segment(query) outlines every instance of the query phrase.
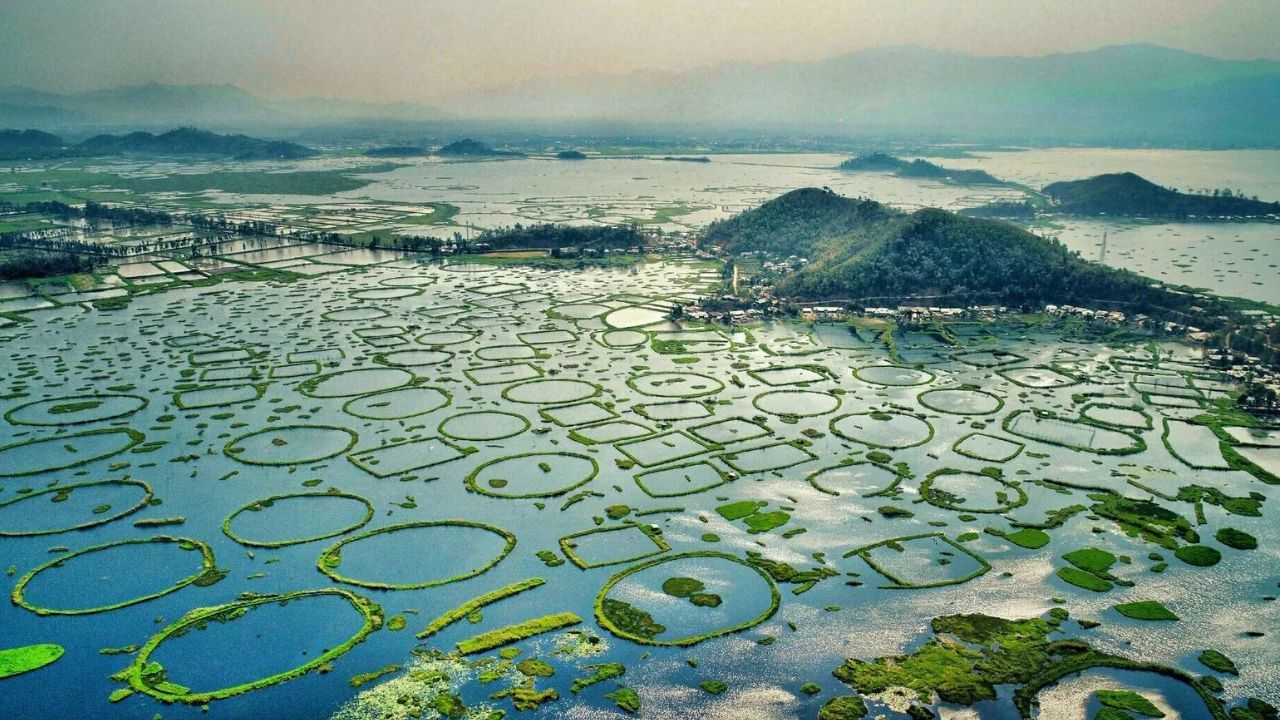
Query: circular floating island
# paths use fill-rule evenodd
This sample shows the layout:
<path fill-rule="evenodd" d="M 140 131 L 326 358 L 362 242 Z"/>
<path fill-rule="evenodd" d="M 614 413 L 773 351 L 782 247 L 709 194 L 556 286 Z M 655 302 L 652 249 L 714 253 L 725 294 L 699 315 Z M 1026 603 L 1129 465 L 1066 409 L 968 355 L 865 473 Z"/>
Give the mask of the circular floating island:
<path fill-rule="evenodd" d="M 106 612 L 134 605 L 164 596 L 204 579 L 211 581 L 220 580 L 211 548 L 200 540 L 165 535 L 122 540 L 84 548 L 53 559 L 33 569 L 20 578 L 10 594 L 13 604 L 40 615 L 85 615 Z M 198 552 L 202 562 L 198 569 L 163 589 L 100 605 L 77 608 L 61 608 L 44 606 L 31 602 L 28 597 L 30 584 L 46 572 L 82 562 L 101 563 L 104 569 L 120 569 L 130 575 L 132 570 L 123 569 L 134 567 L 136 563 L 99 559 L 92 556 L 116 554 L 121 548 L 148 546 L 153 544 L 170 546 L 184 553 Z M 53 594 L 65 599 L 65 591 L 60 586 Z M 164 567 L 171 567 L 167 560 Z"/>
<path fill-rule="evenodd" d="M 711 551 L 699 551 L 661 557 L 629 567 L 609 578 L 595 599 L 595 614 L 600 626 L 618 637 L 646 645 L 688 647 L 713 638 L 750 629 L 768 620 L 780 606 L 780 595 L 775 583 L 765 571 L 734 555 Z M 681 632 L 672 637 L 659 637 L 678 624 Z M 645 601 L 646 607 L 636 606 Z"/>
<path fill-rule="evenodd" d="M 876 365 L 857 368 L 853 372 L 854 376 L 867 383 L 884 386 L 902 387 L 923 385 L 933 381 L 935 377 L 933 373 L 917 368 L 893 365 Z"/>
<path fill-rule="evenodd" d="M 891 449 L 901 449 L 913 447 L 926 443 L 933 437 L 934 429 L 926 420 L 909 414 L 894 412 L 875 411 L 863 413 L 846 414 L 833 419 L 830 423 L 830 430 L 837 436 L 873 447 Z"/>
<path fill-rule="evenodd" d="M 544 498 L 562 495 L 591 481 L 598 474 L 599 467 L 594 458 L 581 454 L 565 452 L 547 453 L 534 452 L 503 457 L 484 463 L 470 473 L 464 481 L 470 490 L 493 497 L 511 499 Z"/>
<path fill-rule="evenodd" d="M 224 447 L 224 453 L 233 459 L 249 465 L 279 466 L 294 465 L 320 461 L 346 453 L 356 444 L 358 437 L 356 432 L 342 427 L 315 425 L 288 425 L 280 427 L 254 431 L 228 441 Z"/>
<path fill-rule="evenodd" d="M 442 586 L 475 577 L 494 567 L 509 554 L 516 544 L 516 535 L 496 526 L 465 520 L 446 520 L 413 522 L 381 528 L 342 540 L 326 549 L 317 560 L 317 568 L 334 581 L 379 590 L 411 590 Z M 451 540 L 438 538 L 413 543 L 414 548 L 434 548 L 438 551 L 451 549 L 457 552 L 446 552 L 425 553 L 439 559 L 447 556 L 449 560 L 467 559 L 461 555 L 478 552 L 481 543 L 477 535 L 494 535 L 502 544 L 501 549 L 476 567 L 450 570 L 450 574 L 440 577 L 397 582 L 351 577 L 338 572 L 344 561 L 343 552 L 394 534 L 408 534 L 424 530 L 431 535 L 448 534 L 451 529 L 455 535 L 471 536 L 466 539 L 456 537 Z M 361 561 L 371 564 L 381 564 L 387 560 L 386 551 L 377 548 L 362 553 Z"/>
<path fill-rule="evenodd" d="M 222 530 L 230 538 L 240 544 L 253 547 L 276 548 L 308 543 L 349 533 L 364 527 L 373 517 L 374 509 L 371 503 L 362 496 L 336 491 L 297 493 L 278 495 L 251 502 L 234 511 L 223 521 Z M 235 530 L 233 526 L 237 518 L 248 513 L 272 517 L 270 521 L 262 520 L 269 527 L 296 527 L 296 523 L 319 518 L 325 519 L 344 513 L 359 517 L 352 522 L 345 522 L 336 528 L 323 530 L 315 535 L 281 539 L 247 537 Z"/>
<path fill-rule="evenodd" d="M 253 596 L 222 605 L 195 609 L 154 635 L 140 648 L 129 666 L 112 678 L 126 683 L 129 690 L 148 695 L 164 703 L 181 703 L 198 706 L 272 686 L 298 677 L 328 665 L 361 642 L 372 632 L 382 627 L 383 619 L 381 608 L 367 599 L 340 588 L 326 588 L 275 595 Z M 362 626 L 343 642 L 318 654 L 307 662 L 288 670 L 248 682 L 209 691 L 192 691 L 177 682 L 190 683 L 186 678 L 168 678 L 164 668 L 151 657 L 170 639 L 192 635 L 191 631 L 204 628 L 213 623 L 233 623 L 257 608 L 272 605 L 283 606 L 325 597 L 337 597 L 347 601 L 363 620 Z"/>
<path fill-rule="evenodd" d="M 598 395 L 601 391 L 600 386 L 583 380 L 565 379 L 535 379 L 508 385 L 502 392 L 502 397 L 510 401 L 525 404 L 567 404 L 587 399 Z"/>
<path fill-rule="evenodd" d="M 145 408 L 149 401 L 144 396 L 128 394 L 102 394 L 98 395 L 67 396 L 36 401 L 24 404 L 7 411 L 4 416 L 5 420 L 16 425 L 45 426 L 66 426 L 83 424 L 127 417 Z"/>
<path fill-rule="evenodd" d="M 709 376 L 690 372 L 652 372 L 633 376 L 627 379 L 627 385 L 643 395 L 666 398 L 690 398 L 701 397 L 717 393 L 724 389 L 723 383 Z"/>

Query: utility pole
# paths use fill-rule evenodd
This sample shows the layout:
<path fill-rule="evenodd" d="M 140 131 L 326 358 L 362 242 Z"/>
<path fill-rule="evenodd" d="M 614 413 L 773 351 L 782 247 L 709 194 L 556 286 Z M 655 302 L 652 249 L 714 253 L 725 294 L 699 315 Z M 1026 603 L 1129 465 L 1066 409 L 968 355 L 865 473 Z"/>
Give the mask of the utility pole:
<path fill-rule="evenodd" d="M 1107 250 L 1108 238 L 1108 234 L 1106 230 L 1104 230 L 1104 236 L 1102 241 L 1099 262 L 1105 264 L 1105 259 Z"/>

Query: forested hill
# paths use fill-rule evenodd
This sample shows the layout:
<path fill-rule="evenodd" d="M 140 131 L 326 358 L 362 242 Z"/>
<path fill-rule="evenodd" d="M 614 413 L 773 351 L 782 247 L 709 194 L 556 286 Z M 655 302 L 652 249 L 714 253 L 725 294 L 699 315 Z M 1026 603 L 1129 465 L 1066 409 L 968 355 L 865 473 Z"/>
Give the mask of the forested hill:
<path fill-rule="evenodd" d="M 760 207 L 711 224 L 705 234 L 701 244 L 722 247 L 726 252 L 764 251 L 780 256 L 796 255 L 811 258 L 824 254 L 834 241 L 857 230 L 882 224 L 900 213 L 872 200 L 846 198 L 825 189 L 805 188 L 789 192 L 766 202 Z"/>
<path fill-rule="evenodd" d="M 58 136 L 31 130 L 24 131 L 0 130 L 0 158 L 45 158 L 126 155 L 209 155 L 247 160 L 270 159 L 293 159 L 309 157 L 315 154 L 314 150 L 294 143 L 264 140 L 241 135 L 224 135 L 193 128 L 179 128 L 162 133 L 136 132 L 120 135 L 97 135 L 77 144 L 68 143 Z"/>
<path fill-rule="evenodd" d="M 1056 203 L 1056 209 L 1067 214 L 1086 215 L 1135 216 L 1157 218 L 1215 217 L 1255 217 L 1280 214 L 1280 203 L 1260 201 L 1233 194 L 1228 190 L 1205 195 L 1181 193 L 1158 185 L 1130 172 L 1101 175 L 1082 180 L 1058 182 L 1046 186 L 1042 191 Z"/>
<path fill-rule="evenodd" d="M 908 214 L 895 211 L 873 201 L 844 198 L 825 190 L 811 188 L 792 192 L 711 227 L 704 242 L 735 252 L 762 250 L 773 253 L 807 255 L 813 260 L 800 270 L 782 279 L 775 288 L 779 294 L 805 300 L 943 296 L 956 300 L 967 299 L 1008 302 L 1047 302 L 1089 304 L 1093 301 L 1120 301 L 1137 313 L 1152 308 L 1179 309 L 1193 301 L 1193 296 L 1171 293 L 1139 275 L 1086 262 L 1057 241 L 1040 237 L 1010 224 L 993 220 L 965 217 L 937 209 L 924 209 Z"/>

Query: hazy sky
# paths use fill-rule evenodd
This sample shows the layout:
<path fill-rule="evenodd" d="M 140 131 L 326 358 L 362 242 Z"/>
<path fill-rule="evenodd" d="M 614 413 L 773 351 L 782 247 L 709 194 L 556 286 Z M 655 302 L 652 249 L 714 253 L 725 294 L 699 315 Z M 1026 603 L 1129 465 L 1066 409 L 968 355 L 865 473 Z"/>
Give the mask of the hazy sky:
<path fill-rule="evenodd" d="M 0 85 L 21 84 L 68 92 L 152 81 L 171 83 L 233 83 L 272 98 L 317 95 L 372 100 L 432 100 L 471 88 L 541 77 L 641 70 L 676 71 L 734 61 L 814 60 L 869 47 L 909 44 L 988 55 L 1031 55 L 1092 49 L 1110 43 L 1153 42 L 1224 58 L 1280 58 L 1280 0 L 292 0 L 0 0 Z"/>

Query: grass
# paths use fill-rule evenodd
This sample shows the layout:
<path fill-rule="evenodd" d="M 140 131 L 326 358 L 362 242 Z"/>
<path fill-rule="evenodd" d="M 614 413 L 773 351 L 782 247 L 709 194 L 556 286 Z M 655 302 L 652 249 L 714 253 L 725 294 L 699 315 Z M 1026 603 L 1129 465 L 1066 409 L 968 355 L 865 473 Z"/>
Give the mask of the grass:
<path fill-rule="evenodd" d="M 64 653 L 63 647 L 55 644 L 36 644 L 0 650 L 0 679 L 6 678 L 41 668 L 58 660 Z"/>
<path fill-rule="evenodd" d="M 503 599 L 540 586 L 546 583 L 542 577 L 535 577 L 510 584 L 473 598 L 442 614 L 430 622 L 424 630 L 415 636 L 420 640 L 425 639 L 437 633 L 444 628 L 469 616 L 481 608 Z"/>
<path fill-rule="evenodd" d="M 563 612 L 536 618 L 478 635 L 459 642 L 456 647 L 461 654 L 469 655 L 487 651 L 532 637 L 582 623 L 581 618 L 570 612 Z"/>
<path fill-rule="evenodd" d="M 1172 612 L 1160 602 L 1149 600 L 1118 604 L 1113 607 L 1123 615 L 1132 619 L 1147 621 L 1175 621 L 1179 619 L 1177 615 Z"/>

